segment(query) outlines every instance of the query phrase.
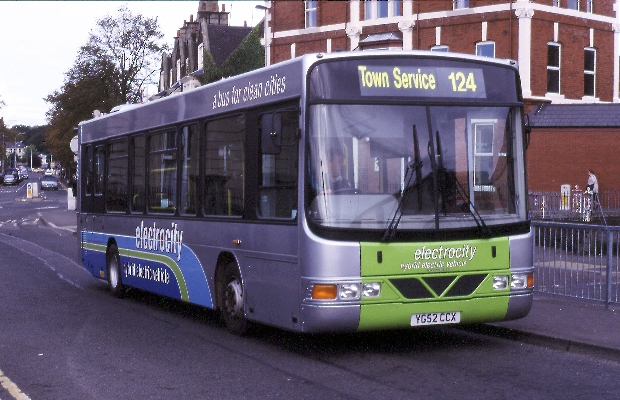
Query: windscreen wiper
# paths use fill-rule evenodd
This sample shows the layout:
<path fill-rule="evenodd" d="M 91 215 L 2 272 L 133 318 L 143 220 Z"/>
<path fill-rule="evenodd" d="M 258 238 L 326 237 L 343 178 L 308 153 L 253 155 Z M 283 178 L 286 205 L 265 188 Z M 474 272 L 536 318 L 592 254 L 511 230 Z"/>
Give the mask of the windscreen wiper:
<path fill-rule="evenodd" d="M 395 234 L 402 215 L 405 202 L 405 199 L 413 189 L 413 188 L 418 187 L 422 179 L 422 162 L 420 159 L 420 155 L 418 145 L 417 129 L 415 125 L 413 125 L 412 130 L 414 150 L 414 162 L 409 164 L 405 172 L 404 181 L 404 187 L 398 202 L 398 204 L 394 214 L 382 238 L 383 243 L 389 241 L 393 238 Z M 418 206 L 421 211 L 422 203 L 421 192 L 418 188 Z M 415 176 L 415 179 L 413 185 L 410 183 Z"/>
<path fill-rule="evenodd" d="M 429 143 L 429 152 L 434 152 L 429 155 L 432 161 L 434 184 L 435 204 L 435 211 L 436 229 L 439 229 L 439 206 L 437 200 L 438 194 L 441 193 L 441 198 L 442 202 L 441 211 L 446 212 L 446 202 L 449 195 L 449 186 L 453 186 L 456 190 L 459 197 L 464 200 L 462 211 L 466 207 L 476 223 L 481 232 L 487 235 L 492 233 L 485 223 L 479 212 L 470 199 L 462 185 L 456 178 L 453 173 L 444 167 L 442 149 L 439 131 L 436 131 L 435 137 L 436 143 L 436 147 L 433 143 L 433 135 Z M 437 158 L 434 157 L 436 151 Z"/>

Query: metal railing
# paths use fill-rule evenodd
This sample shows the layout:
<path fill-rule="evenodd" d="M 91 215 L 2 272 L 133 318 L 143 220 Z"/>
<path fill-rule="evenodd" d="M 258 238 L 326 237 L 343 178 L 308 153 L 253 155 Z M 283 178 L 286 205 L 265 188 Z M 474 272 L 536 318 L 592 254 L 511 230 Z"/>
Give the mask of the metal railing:
<path fill-rule="evenodd" d="M 534 242 L 533 246 L 535 273 L 535 290 L 541 292 L 593 300 L 603 301 L 607 309 L 611 303 L 620 303 L 620 225 L 614 227 L 581 223 L 539 221 L 533 220 L 532 225 L 534 233 Z"/>
<path fill-rule="evenodd" d="M 571 189 L 570 191 L 560 192 L 553 192 L 531 191 L 528 196 L 528 205 L 531 219 L 536 220 L 573 221 L 593 222 L 598 222 L 604 225 L 610 225 L 606 219 L 610 218 L 614 221 L 618 221 L 620 217 L 620 191 L 603 191 L 598 194 L 600 204 L 593 204 L 593 199 L 591 194 L 577 189 Z"/>

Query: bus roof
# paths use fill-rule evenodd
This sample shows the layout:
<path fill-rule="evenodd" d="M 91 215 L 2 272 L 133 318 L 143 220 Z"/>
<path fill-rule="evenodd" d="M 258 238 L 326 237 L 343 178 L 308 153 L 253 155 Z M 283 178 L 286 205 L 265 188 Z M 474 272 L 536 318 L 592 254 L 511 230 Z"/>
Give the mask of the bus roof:
<path fill-rule="evenodd" d="M 158 99 L 141 104 L 129 104 L 115 107 L 112 112 L 80 123 L 80 142 L 85 143 L 135 132 L 162 128 L 183 121 L 191 121 L 211 115 L 236 111 L 248 107 L 254 107 L 301 97 L 304 90 L 305 72 L 315 63 L 332 59 L 419 57 L 426 58 L 461 60 L 468 60 L 517 69 L 516 61 L 445 52 L 377 50 L 364 51 L 325 53 L 311 53 L 264 68 L 221 80 L 186 92 Z"/>

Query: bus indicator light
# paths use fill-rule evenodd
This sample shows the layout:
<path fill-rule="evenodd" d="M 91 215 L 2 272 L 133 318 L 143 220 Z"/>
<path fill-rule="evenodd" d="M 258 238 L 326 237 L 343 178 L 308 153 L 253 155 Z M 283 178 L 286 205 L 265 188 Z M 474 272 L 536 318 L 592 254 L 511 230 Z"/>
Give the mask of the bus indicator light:
<path fill-rule="evenodd" d="M 337 286 L 333 284 L 314 284 L 312 291 L 312 299 L 321 300 L 335 300 L 337 296 Z"/>

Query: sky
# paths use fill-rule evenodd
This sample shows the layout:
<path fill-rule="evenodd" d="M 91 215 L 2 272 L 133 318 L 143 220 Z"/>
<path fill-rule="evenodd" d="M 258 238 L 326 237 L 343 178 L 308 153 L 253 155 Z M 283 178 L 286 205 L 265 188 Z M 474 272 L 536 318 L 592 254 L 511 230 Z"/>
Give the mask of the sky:
<path fill-rule="evenodd" d="M 165 41 L 171 48 L 178 29 L 193 15 L 195 21 L 199 1 L 171 1 L 0 1 L 0 100 L 6 104 L 0 110 L 0 115 L 8 127 L 19 125 L 35 126 L 48 124 L 45 114 L 52 106 L 44 101 L 47 96 L 62 88 L 66 73 L 73 65 L 80 47 L 87 43 L 90 31 L 96 29 L 96 21 L 107 15 L 116 16 L 119 7 L 126 4 L 133 14 L 141 14 L 145 17 L 157 17 Z M 255 5 L 263 5 L 265 1 L 219 1 L 220 9 L 223 4 L 229 15 L 229 26 L 243 26 L 246 20 L 249 27 L 257 24 L 264 17 L 264 11 L 255 9 Z"/>

